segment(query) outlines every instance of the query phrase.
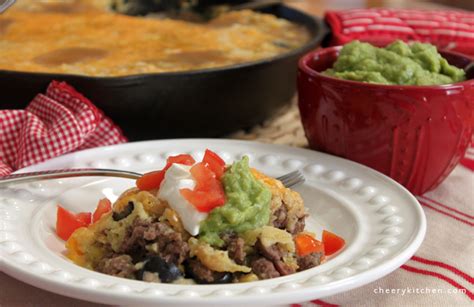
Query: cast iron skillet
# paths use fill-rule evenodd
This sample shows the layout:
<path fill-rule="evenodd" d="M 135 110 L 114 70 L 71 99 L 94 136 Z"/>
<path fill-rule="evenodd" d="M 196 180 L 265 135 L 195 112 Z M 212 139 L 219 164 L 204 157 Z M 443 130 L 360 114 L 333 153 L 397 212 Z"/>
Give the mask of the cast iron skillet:
<path fill-rule="evenodd" d="M 189 137 L 218 137 L 239 129 L 250 127 L 261 122 L 291 100 L 295 92 L 297 63 L 300 56 L 319 45 L 328 32 L 327 27 L 322 20 L 283 5 L 276 5 L 259 10 L 305 26 L 311 33 L 311 40 L 300 48 L 275 57 L 253 62 L 219 68 L 191 71 L 145 74 L 120 77 L 94 77 L 60 74 L 19 72 L 0 70 L 0 99 L 1 109 L 24 108 L 37 93 L 44 92 L 51 80 L 65 81 L 74 87 L 92 101 L 119 125 L 130 140 Z"/>

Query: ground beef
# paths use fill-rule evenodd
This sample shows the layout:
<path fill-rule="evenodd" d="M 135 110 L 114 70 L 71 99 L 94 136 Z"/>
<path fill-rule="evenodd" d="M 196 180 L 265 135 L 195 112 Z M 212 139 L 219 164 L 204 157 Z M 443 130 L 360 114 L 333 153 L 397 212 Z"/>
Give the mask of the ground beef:
<path fill-rule="evenodd" d="M 289 275 L 295 272 L 293 268 L 283 262 L 283 258 L 286 254 L 286 252 L 280 248 L 276 243 L 268 247 L 266 247 L 262 244 L 260 240 L 257 240 L 255 246 L 258 252 L 267 259 L 272 262 L 274 266 L 281 276 Z"/>
<path fill-rule="evenodd" d="M 181 234 L 165 223 L 159 222 L 151 222 L 144 220 L 138 219 L 135 220 L 123 242 L 120 249 L 124 253 L 131 254 L 134 258 L 142 256 L 143 253 L 147 253 L 145 246 L 154 243 L 158 243 L 158 255 L 167 262 L 179 265 L 187 258 L 189 251 L 188 243 L 184 241 Z"/>
<path fill-rule="evenodd" d="M 244 264 L 245 262 L 246 253 L 244 249 L 245 243 L 243 239 L 239 237 L 235 234 L 227 234 L 223 236 L 223 240 L 225 241 L 227 250 L 230 258 L 234 260 L 236 263 L 240 264 Z"/>
<path fill-rule="evenodd" d="M 199 260 L 195 259 L 189 259 L 186 264 L 186 274 L 197 282 L 201 284 L 223 283 L 227 283 L 232 281 L 232 274 L 227 272 L 217 272 L 210 269 L 203 265 Z"/>
<path fill-rule="evenodd" d="M 194 260 L 189 260 L 188 265 L 190 276 L 191 274 L 193 278 L 196 278 L 206 282 L 209 283 L 213 282 L 215 278 L 214 279 L 213 271 L 208 268 L 205 266 L 198 260 L 192 259 Z"/>
<path fill-rule="evenodd" d="M 140 219 L 136 219 L 131 226 L 127 229 L 127 233 L 125 236 L 119 249 L 120 252 L 136 256 L 138 253 L 143 254 L 145 253 L 145 246 L 147 243 L 144 238 L 144 233 L 147 228 L 147 222 Z M 135 259 L 136 262 L 138 259 Z"/>
<path fill-rule="evenodd" d="M 282 204 L 273 214 L 274 218 L 273 223 L 274 228 L 285 229 L 287 224 L 288 218 L 288 211 L 285 205 Z"/>
<path fill-rule="evenodd" d="M 132 258 L 128 255 L 120 255 L 118 256 L 114 256 L 111 258 L 106 258 L 101 260 L 96 269 L 98 271 L 110 275 L 121 277 L 130 278 L 134 278 L 134 274 L 136 270 L 134 265 L 132 262 Z"/>
<path fill-rule="evenodd" d="M 283 276 L 295 273 L 295 269 L 287 264 L 280 260 L 276 260 L 278 261 L 274 261 L 274 265 L 277 270 L 280 274 L 282 276 Z"/>
<path fill-rule="evenodd" d="M 252 262 L 252 269 L 255 274 L 260 278 L 258 279 L 268 279 L 273 278 L 281 276 L 280 275 L 279 271 L 276 269 L 273 263 L 265 258 L 262 257 L 257 259 Z"/>
<path fill-rule="evenodd" d="M 156 223 L 157 227 L 157 231 L 155 237 L 157 240 L 159 248 L 159 254 L 165 261 L 179 265 L 188 257 L 189 251 L 189 247 L 187 242 L 183 241 L 182 235 L 166 224 L 164 223 Z M 145 237 L 147 234 L 145 232 Z"/>
<path fill-rule="evenodd" d="M 293 228 L 290 232 L 293 234 L 293 235 L 298 233 L 304 231 L 305 227 L 305 223 L 306 215 L 300 217 L 296 222 Z"/>
<path fill-rule="evenodd" d="M 273 262 L 274 261 L 281 260 L 284 255 L 284 252 L 277 246 L 279 245 L 274 244 L 268 247 L 266 247 L 262 244 L 260 240 L 257 240 L 255 246 L 258 252 L 262 255 L 269 260 Z"/>
<path fill-rule="evenodd" d="M 323 255 L 322 253 L 312 253 L 302 257 L 298 256 L 297 259 L 298 267 L 299 265 L 298 271 L 302 271 L 316 266 L 320 265 Z"/>

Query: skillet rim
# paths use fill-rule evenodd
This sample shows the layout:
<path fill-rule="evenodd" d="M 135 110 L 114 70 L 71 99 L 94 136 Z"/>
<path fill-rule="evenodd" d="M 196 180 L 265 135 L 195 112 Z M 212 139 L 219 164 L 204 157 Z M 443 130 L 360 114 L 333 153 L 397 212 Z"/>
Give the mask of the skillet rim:
<path fill-rule="evenodd" d="M 15 75 L 19 77 L 45 78 L 58 79 L 65 78 L 69 79 L 72 78 L 79 80 L 99 81 L 103 83 L 115 83 L 120 85 L 153 78 L 180 77 L 188 77 L 239 70 L 243 70 L 247 68 L 256 67 L 296 56 L 301 56 L 316 46 L 319 45 L 330 32 L 329 26 L 325 23 L 323 19 L 317 16 L 311 15 L 298 9 L 290 7 L 284 4 L 277 4 L 262 8 L 256 11 L 263 11 L 271 9 L 282 10 L 286 10 L 286 14 L 295 14 L 299 17 L 287 18 L 283 17 L 279 14 L 268 13 L 303 26 L 311 32 L 311 39 L 303 45 L 298 48 L 292 50 L 275 56 L 253 61 L 218 67 L 193 70 L 188 70 L 172 72 L 162 72 L 135 74 L 116 76 L 92 76 L 76 74 L 60 73 L 34 72 L 7 70 L 0 69 L 0 77 Z"/>

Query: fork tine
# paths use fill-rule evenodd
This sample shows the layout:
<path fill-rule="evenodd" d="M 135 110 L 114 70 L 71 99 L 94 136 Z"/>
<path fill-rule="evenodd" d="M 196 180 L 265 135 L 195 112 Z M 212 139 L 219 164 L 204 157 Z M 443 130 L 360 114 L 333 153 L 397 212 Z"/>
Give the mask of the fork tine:
<path fill-rule="evenodd" d="M 281 181 L 285 181 L 297 175 L 300 172 L 297 170 L 292 172 L 291 172 L 276 178 L 276 179 Z"/>
<path fill-rule="evenodd" d="M 304 176 L 299 170 L 295 170 L 297 171 L 294 171 L 279 177 L 277 179 L 281 181 L 284 186 L 288 188 L 303 183 L 305 180 Z"/>
<path fill-rule="evenodd" d="M 299 184 L 303 183 L 305 180 L 306 179 L 302 176 L 297 176 L 286 182 L 285 186 L 288 187 L 292 187 Z"/>
<path fill-rule="evenodd" d="M 293 177 L 294 175 L 295 177 L 295 172 L 291 172 L 291 173 L 286 174 L 282 176 L 276 178 L 276 179 L 281 181 L 283 184 Z"/>

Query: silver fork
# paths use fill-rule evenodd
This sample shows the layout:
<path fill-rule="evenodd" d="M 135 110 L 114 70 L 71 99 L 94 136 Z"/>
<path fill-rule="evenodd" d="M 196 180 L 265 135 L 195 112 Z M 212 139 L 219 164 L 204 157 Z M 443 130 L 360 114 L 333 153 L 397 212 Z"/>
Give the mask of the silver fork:
<path fill-rule="evenodd" d="M 15 174 L 2 177 L 0 177 L 0 187 L 12 184 L 32 182 L 44 180 L 78 177 L 94 176 L 103 177 L 114 177 L 130 179 L 137 179 L 143 175 L 140 173 L 122 170 L 110 169 L 88 168 L 84 168 L 80 169 L 65 169 L 44 171 L 24 173 Z M 306 180 L 303 175 L 299 170 L 297 170 L 275 178 L 282 182 L 285 187 L 292 187 L 302 183 Z"/>

